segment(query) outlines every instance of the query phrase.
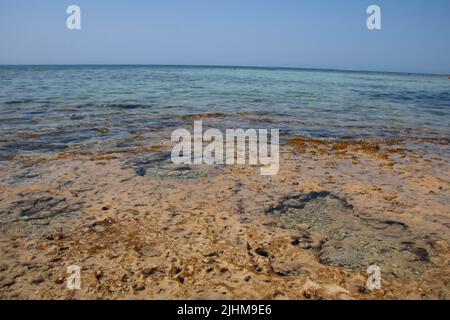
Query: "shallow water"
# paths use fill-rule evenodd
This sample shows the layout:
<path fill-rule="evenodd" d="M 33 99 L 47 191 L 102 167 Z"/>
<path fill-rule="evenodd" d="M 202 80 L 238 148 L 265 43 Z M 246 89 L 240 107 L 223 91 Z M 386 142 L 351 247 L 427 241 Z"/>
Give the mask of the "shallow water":
<path fill-rule="evenodd" d="M 431 137 L 448 138 L 450 131 L 450 81 L 446 76 L 430 75 L 290 69 L 214 67 L 162 66 L 0 66 L 0 156 L 78 150 L 116 150 L 150 143 L 146 140 L 155 136 L 155 140 L 170 139 L 170 131 L 179 126 L 192 126 L 193 118 L 182 116 L 196 114 L 212 114 L 202 118 L 207 124 L 222 127 L 280 128 L 282 133 L 299 134 L 312 137 L 335 139 L 346 137 L 367 138 Z M 135 140 L 137 134 L 147 138 Z"/>

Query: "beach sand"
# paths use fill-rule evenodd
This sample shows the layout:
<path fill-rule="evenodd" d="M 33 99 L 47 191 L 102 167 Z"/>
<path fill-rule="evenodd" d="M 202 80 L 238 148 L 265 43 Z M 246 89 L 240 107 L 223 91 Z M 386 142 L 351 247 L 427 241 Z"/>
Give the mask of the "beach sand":
<path fill-rule="evenodd" d="M 178 168 L 170 163 L 168 145 L 117 153 L 62 153 L 51 156 L 17 156 L 1 163 L 0 193 L 0 299 L 450 299 L 450 198 L 448 140 L 417 139 L 408 143 L 392 141 L 352 141 L 330 142 L 291 136 L 281 147 L 280 172 L 275 177 L 260 176 L 258 168 L 250 166 L 205 166 Z M 372 291 L 366 289 L 367 269 L 373 263 L 381 268 L 381 289 Z M 67 269 L 71 264 L 81 267 L 81 290 L 66 289 Z M 436 151 L 431 155 L 426 151 L 430 148 Z"/>

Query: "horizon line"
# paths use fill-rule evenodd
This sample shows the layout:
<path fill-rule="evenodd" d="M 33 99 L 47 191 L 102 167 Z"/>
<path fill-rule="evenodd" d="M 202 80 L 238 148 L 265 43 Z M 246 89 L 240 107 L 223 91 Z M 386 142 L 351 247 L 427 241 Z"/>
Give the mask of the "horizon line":
<path fill-rule="evenodd" d="M 326 68 L 310 67 L 311 68 L 303 67 L 293 67 L 271 66 L 242 65 L 229 65 L 189 64 L 144 64 L 136 63 L 138 64 L 108 63 L 87 63 L 83 64 L 76 63 L 72 64 L 0 64 L 0 67 L 14 67 L 53 66 L 55 67 L 62 66 L 127 66 L 170 67 L 181 67 L 226 68 L 268 69 L 295 70 L 329 71 L 340 72 L 351 72 L 358 73 L 356 72 L 373 73 L 389 73 L 393 74 L 416 75 L 449 76 L 449 74 L 440 73 L 420 72 L 392 71 L 373 70 L 355 69 Z"/>

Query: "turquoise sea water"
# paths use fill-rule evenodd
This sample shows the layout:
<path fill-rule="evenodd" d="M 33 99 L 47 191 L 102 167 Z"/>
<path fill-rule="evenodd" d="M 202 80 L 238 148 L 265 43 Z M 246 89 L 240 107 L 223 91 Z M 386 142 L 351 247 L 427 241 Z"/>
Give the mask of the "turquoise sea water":
<path fill-rule="evenodd" d="M 76 150 L 113 150 L 130 147 L 137 143 L 134 138 L 138 133 L 148 138 L 159 132 L 159 138 L 170 138 L 170 131 L 177 127 L 192 125 L 193 119 L 184 115 L 211 114 L 203 117 L 206 124 L 222 127 L 280 128 L 283 135 L 296 134 L 327 139 L 338 139 L 346 137 L 381 139 L 420 137 L 448 138 L 450 131 L 450 81 L 446 76 L 430 75 L 314 70 L 224 67 L 149 66 L 0 66 L 0 156 Z"/>

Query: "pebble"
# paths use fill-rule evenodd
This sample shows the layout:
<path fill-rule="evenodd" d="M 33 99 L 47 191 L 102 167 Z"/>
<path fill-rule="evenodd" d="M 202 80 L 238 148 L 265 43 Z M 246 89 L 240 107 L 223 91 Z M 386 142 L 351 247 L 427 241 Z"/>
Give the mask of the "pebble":
<path fill-rule="evenodd" d="M 135 288 L 136 291 L 144 291 L 145 289 L 145 285 L 143 284 L 137 284 Z"/>
<path fill-rule="evenodd" d="M 310 225 L 305 223 L 300 223 L 302 224 L 298 224 L 298 228 L 301 230 L 308 230 L 312 227 Z"/>
<path fill-rule="evenodd" d="M 41 275 L 40 275 L 36 277 L 30 282 L 35 285 L 43 283 L 45 280 L 43 276 Z"/>
<path fill-rule="evenodd" d="M 96 271 L 95 276 L 96 279 L 99 280 L 103 277 L 103 272 L 99 270 L 100 271 Z"/>
<path fill-rule="evenodd" d="M 138 167 L 140 168 L 136 169 L 136 171 L 135 171 L 138 176 L 145 176 L 146 174 L 146 169 L 143 167 Z"/>

